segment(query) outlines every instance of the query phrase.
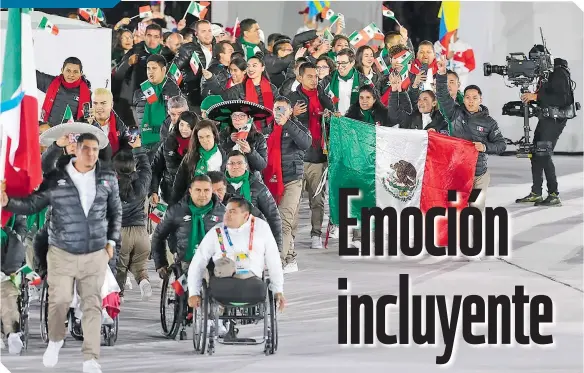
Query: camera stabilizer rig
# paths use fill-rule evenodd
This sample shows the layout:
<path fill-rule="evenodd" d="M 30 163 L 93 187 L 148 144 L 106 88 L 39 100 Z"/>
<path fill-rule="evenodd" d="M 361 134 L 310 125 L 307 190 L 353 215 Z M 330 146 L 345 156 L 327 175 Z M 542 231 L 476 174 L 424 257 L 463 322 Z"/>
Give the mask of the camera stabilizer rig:
<path fill-rule="evenodd" d="M 506 82 L 506 86 L 511 88 L 519 86 L 521 94 L 530 92 L 529 87 L 533 85 L 537 82 L 546 82 L 554 66 L 549 53 L 547 49 L 541 28 L 540 29 L 544 50 L 529 53 L 529 59 L 523 52 L 511 53 L 506 57 L 507 65 L 505 66 L 492 65 L 489 63 L 484 63 L 484 76 L 489 76 L 493 73 L 500 75 L 506 78 L 510 84 Z M 523 117 L 524 136 L 518 141 L 514 142 L 506 138 L 507 145 L 517 145 L 517 158 L 531 158 L 534 153 L 547 152 L 547 149 L 536 149 L 531 143 L 529 134 L 531 130 L 529 123 L 529 118 L 538 115 L 540 108 L 534 103 L 524 103 L 520 101 L 507 102 L 503 107 L 502 115 Z"/>

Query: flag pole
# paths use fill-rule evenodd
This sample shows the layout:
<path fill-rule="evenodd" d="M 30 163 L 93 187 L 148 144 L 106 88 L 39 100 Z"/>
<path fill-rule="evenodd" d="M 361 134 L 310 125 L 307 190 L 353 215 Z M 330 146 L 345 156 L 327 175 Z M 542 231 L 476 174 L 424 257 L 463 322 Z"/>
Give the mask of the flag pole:
<path fill-rule="evenodd" d="M 3 125 L 0 125 L 0 191 L 2 194 L 5 190 L 5 171 L 7 152 L 7 138 L 5 138 L 4 127 Z M 0 226 L 2 226 L 1 221 L 2 212 L 4 208 L 0 202 Z"/>

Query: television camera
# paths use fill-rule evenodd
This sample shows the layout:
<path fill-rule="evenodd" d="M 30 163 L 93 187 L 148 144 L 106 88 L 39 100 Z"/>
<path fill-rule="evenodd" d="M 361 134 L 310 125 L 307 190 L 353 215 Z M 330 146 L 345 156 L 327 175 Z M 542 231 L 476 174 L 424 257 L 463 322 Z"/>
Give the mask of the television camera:
<path fill-rule="evenodd" d="M 541 27 L 540 32 L 542 40 L 543 50 L 532 50 L 527 57 L 523 52 L 511 53 L 506 57 L 507 64 L 503 66 L 484 63 L 484 76 L 491 76 L 493 73 L 505 77 L 508 83 L 507 88 L 519 87 L 522 94 L 529 92 L 529 87 L 537 83 L 545 83 L 548 79 L 550 74 L 554 69 L 554 65 L 550 54 L 547 48 L 543 34 Z M 514 142 L 509 139 L 506 139 L 508 145 L 517 145 L 517 158 L 531 158 L 533 154 L 542 153 L 548 153 L 547 149 L 539 149 L 534 147 L 530 140 L 529 135 L 531 130 L 529 124 L 529 118 L 539 115 L 543 110 L 533 101 L 526 104 L 520 101 L 507 102 L 503 107 L 502 114 L 508 116 L 512 116 L 523 117 L 524 136 L 518 141 Z M 572 118 L 576 116 L 575 112 L 580 109 L 580 104 L 576 103 L 567 109 L 559 109 L 559 113 L 555 113 L 556 116 L 561 115 L 568 118 Z M 554 113 L 545 112 L 545 115 L 553 117 Z M 545 110 L 550 111 L 551 108 Z"/>

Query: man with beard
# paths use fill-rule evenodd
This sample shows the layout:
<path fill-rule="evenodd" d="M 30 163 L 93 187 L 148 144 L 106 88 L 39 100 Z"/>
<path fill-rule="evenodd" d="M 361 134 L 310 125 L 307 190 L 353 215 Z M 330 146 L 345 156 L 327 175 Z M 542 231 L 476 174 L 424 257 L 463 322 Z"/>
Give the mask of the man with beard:
<path fill-rule="evenodd" d="M 213 49 L 215 44 L 215 40 L 212 33 L 212 26 L 210 22 L 205 20 L 200 20 L 195 23 L 194 27 L 196 34 L 196 39 L 189 43 L 183 44 L 179 49 L 173 61 L 183 74 L 182 90 L 186 93 L 190 107 L 200 115 L 200 105 L 202 100 L 200 87 L 203 69 L 208 69 L 211 63 L 213 56 Z M 196 74 L 195 74 L 190 66 L 190 61 L 195 52 L 201 64 Z"/>

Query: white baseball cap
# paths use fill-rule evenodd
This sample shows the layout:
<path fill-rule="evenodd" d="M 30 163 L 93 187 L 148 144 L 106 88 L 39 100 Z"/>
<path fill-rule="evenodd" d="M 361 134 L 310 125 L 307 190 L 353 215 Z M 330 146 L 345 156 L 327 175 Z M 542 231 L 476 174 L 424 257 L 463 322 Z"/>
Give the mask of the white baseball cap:
<path fill-rule="evenodd" d="M 213 24 L 211 25 L 212 35 L 215 37 L 223 35 L 227 34 L 226 33 L 223 29 L 223 28 L 216 24 Z"/>

